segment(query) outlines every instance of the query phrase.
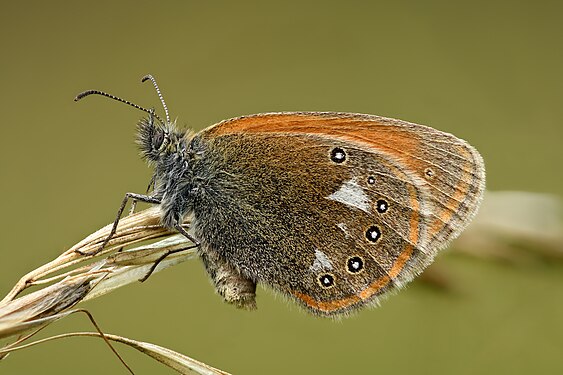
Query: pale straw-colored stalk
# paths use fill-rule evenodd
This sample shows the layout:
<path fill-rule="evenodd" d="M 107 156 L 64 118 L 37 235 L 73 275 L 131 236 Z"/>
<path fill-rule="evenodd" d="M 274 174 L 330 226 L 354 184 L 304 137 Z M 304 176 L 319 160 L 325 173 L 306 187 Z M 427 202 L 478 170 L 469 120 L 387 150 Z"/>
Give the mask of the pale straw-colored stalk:
<path fill-rule="evenodd" d="M 81 255 L 91 253 L 99 248 L 111 230 L 111 225 L 105 226 L 78 243 L 55 259 L 36 269 L 21 278 L 0 303 L 0 339 L 20 335 L 28 331 L 40 329 L 53 322 L 79 310 L 72 308 L 80 302 L 95 298 L 122 286 L 135 282 L 147 275 L 156 260 L 169 251 L 189 247 L 190 243 L 183 236 L 171 232 L 159 225 L 159 211 L 156 206 L 121 219 L 117 231 L 103 251 L 91 256 Z M 184 355 L 159 346 L 114 335 L 103 334 L 104 339 L 126 344 L 156 359 L 183 374 L 228 374 Z M 168 256 L 158 264 L 153 273 L 185 261 L 195 256 L 195 249 L 190 249 Z M 0 349 L 0 359 L 7 353 L 27 347 L 21 339 Z M 101 336 L 101 332 L 71 333 L 52 337 L 47 340 L 80 335 Z M 155 242 L 123 251 L 116 250 L 150 240 L 159 240 Z M 31 287 L 39 287 L 39 289 L 18 298 L 21 292 Z"/>

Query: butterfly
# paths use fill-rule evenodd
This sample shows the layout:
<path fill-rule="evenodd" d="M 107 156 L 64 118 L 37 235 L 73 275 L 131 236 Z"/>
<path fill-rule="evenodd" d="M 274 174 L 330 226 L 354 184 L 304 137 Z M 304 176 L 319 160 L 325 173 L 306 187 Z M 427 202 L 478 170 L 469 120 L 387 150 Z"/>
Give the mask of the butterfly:
<path fill-rule="evenodd" d="M 423 125 L 373 115 L 333 112 L 293 112 L 265 113 L 228 119 L 197 133 L 181 129 L 170 121 L 167 108 L 154 78 L 148 74 L 142 80 L 150 80 L 156 89 L 166 113 L 166 121 L 153 112 L 104 92 L 91 90 L 80 94 L 77 99 L 93 94 L 100 94 L 127 103 L 148 113 L 138 124 L 138 141 L 142 156 L 154 167 L 153 190 L 147 195 L 128 193 L 122 205 L 118 219 L 129 198 L 160 205 L 162 224 L 183 234 L 194 244 L 218 293 L 228 302 L 244 308 L 254 308 L 256 283 L 262 283 L 295 300 L 311 312 L 323 316 L 335 316 L 345 314 L 367 304 L 377 303 L 382 296 L 405 285 L 428 266 L 439 251 L 460 234 L 477 212 L 485 187 L 485 171 L 482 157 L 471 145 L 455 136 Z M 191 218 L 189 231 L 181 225 L 187 218 Z"/>

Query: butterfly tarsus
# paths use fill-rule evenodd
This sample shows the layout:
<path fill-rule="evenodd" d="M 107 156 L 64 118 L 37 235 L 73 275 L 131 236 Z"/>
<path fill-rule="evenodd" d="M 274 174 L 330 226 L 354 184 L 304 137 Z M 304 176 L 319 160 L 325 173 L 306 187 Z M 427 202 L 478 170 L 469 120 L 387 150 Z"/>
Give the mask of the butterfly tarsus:
<path fill-rule="evenodd" d="M 162 202 L 160 200 L 152 196 L 133 193 L 127 192 L 118 211 L 117 216 L 114 222 L 111 230 L 109 234 L 104 241 L 100 247 L 94 251 L 90 252 L 84 252 L 77 250 L 79 254 L 87 256 L 93 256 L 101 252 L 105 247 L 110 240 L 115 234 L 118 226 L 119 221 L 124 210 L 129 200 L 129 199 L 133 199 L 135 202 L 138 201 L 155 204 L 159 204 Z"/>
<path fill-rule="evenodd" d="M 139 281 L 142 282 L 146 281 L 152 274 L 155 270 L 158 265 L 159 264 L 166 258 L 171 255 L 177 253 L 195 248 L 199 246 L 199 242 L 198 244 L 195 244 L 177 249 L 168 251 L 162 255 L 154 262 L 149 270 L 146 275 L 142 277 Z"/>
<path fill-rule="evenodd" d="M 177 224 L 175 227 L 176 230 L 194 244 L 192 245 L 178 249 L 168 251 L 162 255 L 154 262 L 149 270 L 146 275 L 138 281 L 142 282 L 146 281 L 154 271 L 158 265 L 160 263 L 167 257 L 173 254 L 187 250 L 199 247 L 201 243 L 198 241 L 185 230 L 181 224 Z"/>
<path fill-rule="evenodd" d="M 184 236 L 196 246 L 194 247 L 196 247 L 200 246 L 200 242 L 197 240 L 186 231 L 181 224 L 177 224 L 175 227 L 175 228 L 178 232 Z"/>

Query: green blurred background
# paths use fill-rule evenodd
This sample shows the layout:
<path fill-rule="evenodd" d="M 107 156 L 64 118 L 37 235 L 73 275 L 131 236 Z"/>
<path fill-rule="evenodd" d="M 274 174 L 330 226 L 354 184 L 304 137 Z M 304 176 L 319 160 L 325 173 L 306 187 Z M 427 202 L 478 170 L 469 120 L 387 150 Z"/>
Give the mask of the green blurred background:
<path fill-rule="evenodd" d="M 191 1 L 3 2 L 0 15 L 2 139 L 0 160 L 2 211 L 0 294 L 4 295 L 22 275 L 48 261 L 76 242 L 112 220 L 125 191 L 143 192 L 151 175 L 134 146 L 134 126 L 143 113 L 100 97 L 74 104 L 73 95 L 88 88 L 102 89 L 148 107 L 160 105 L 150 85 L 138 82 L 143 74 L 152 73 L 158 80 L 172 114 L 182 126 L 200 129 L 227 117 L 269 111 L 322 110 L 370 113 L 427 124 L 469 140 L 485 156 L 489 189 L 538 191 L 563 196 L 561 169 L 563 62 L 562 2 L 474 1 L 372 1 L 288 1 L 274 3 L 239 1 Z M 313 317 L 268 290 L 259 289 L 257 312 L 238 311 L 216 296 L 199 261 L 194 260 L 85 304 L 106 332 L 163 345 L 235 374 L 347 373 L 492 374 L 563 374 L 563 264 L 540 260 L 524 264 L 500 263 L 451 254 L 439 256 L 437 262 L 455 284 L 455 292 L 444 292 L 416 282 L 378 307 L 339 322 Z M 51 373 L 71 374 L 126 373 L 101 340 L 74 337 L 15 353 L 0 364 L 0 374 Z M 127 347 L 118 348 L 138 374 L 173 373 Z M 93 329 L 85 319 L 76 315 L 48 327 L 46 334 Z"/>

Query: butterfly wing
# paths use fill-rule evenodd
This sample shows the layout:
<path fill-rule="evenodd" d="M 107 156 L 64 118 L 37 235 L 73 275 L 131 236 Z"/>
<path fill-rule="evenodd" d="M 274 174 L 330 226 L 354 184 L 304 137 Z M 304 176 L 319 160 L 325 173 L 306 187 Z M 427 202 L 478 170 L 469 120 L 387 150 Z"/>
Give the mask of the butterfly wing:
<path fill-rule="evenodd" d="M 464 229 L 476 212 L 484 190 L 484 169 L 481 157 L 474 148 L 454 136 L 425 126 L 376 116 L 340 113 L 271 113 L 226 120 L 200 133 L 198 141 L 205 146 L 208 173 L 217 177 L 210 179 L 206 196 L 194 210 L 197 236 L 210 248 L 222 255 L 248 278 L 264 282 L 295 298 L 315 313 L 326 315 L 342 313 L 369 302 L 377 301 L 377 297 L 409 281 L 431 262 L 437 252 Z"/>

